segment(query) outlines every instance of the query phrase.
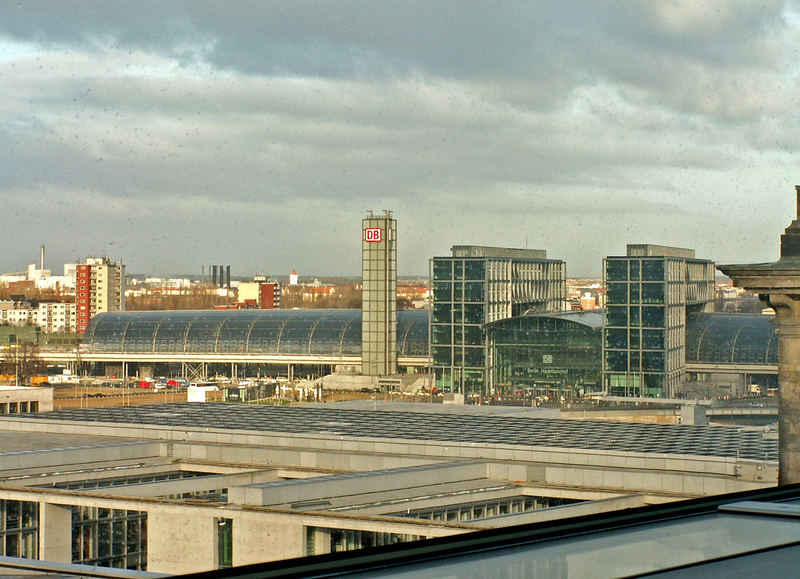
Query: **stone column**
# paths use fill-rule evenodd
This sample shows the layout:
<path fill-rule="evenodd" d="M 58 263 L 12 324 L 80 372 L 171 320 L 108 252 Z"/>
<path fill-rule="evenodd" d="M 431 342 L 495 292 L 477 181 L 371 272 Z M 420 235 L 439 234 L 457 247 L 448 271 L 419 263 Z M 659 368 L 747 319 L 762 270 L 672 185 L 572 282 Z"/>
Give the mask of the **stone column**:
<path fill-rule="evenodd" d="M 69 564 L 72 560 L 71 541 L 72 516 L 70 507 L 51 504 L 42 502 L 39 506 L 39 559 L 42 560 Z"/>
<path fill-rule="evenodd" d="M 778 338 L 779 419 L 779 485 L 800 483 L 800 295 L 770 294 L 767 301 L 777 313 L 773 321 Z"/>

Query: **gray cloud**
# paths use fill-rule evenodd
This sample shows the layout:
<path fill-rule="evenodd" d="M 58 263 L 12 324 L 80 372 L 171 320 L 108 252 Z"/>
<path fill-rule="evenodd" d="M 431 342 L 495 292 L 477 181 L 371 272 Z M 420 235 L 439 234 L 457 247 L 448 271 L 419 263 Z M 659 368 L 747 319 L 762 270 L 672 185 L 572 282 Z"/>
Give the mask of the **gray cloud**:
<path fill-rule="evenodd" d="M 629 240 L 696 246 L 723 262 L 770 251 L 791 212 L 776 221 L 775 234 L 718 242 L 729 226 L 760 233 L 747 225 L 753 214 L 742 209 L 756 196 L 791 197 L 797 150 L 790 137 L 799 127 L 795 93 L 800 29 L 796 5 L 778 2 L 681 2 L 505 3 L 493 8 L 475 4 L 422 2 L 331 2 L 21 3 L 0 22 L 0 78 L 5 98 L 0 117 L 0 204 L 15 208 L 9 229 L 19 244 L 0 250 L 0 270 L 20 269 L 17 248 L 52 238 L 68 259 L 109 250 L 135 270 L 195 270 L 208 259 L 236 262 L 237 268 L 282 271 L 289 267 L 327 274 L 358 272 L 358 222 L 365 208 L 394 208 L 408 241 L 401 244 L 401 267 L 408 273 L 425 273 L 431 252 L 445 253 L 452 243 L 522 244 L 525 238 L 576 264 L 573 273 L 597 271 L 603 255 L 621 251 Z"/>

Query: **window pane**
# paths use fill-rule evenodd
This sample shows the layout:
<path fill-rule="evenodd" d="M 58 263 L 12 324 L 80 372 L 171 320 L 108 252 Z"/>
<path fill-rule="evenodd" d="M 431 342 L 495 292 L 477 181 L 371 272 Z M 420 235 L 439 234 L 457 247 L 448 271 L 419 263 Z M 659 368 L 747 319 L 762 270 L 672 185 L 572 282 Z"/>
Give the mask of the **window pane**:
<path fill-rule="evenodd" d="M 464 329 L 463 339 L 463 343 L 467 345 L 483 345 L 482 328 L 479 326 L 465 326 Z"/>
<path fill-rule="evenodd" d="M 610 259 L 606 261 L 606 281 L 623 281 L 627 280 L 627 260 L 616 260 Z"/>
<path fill-rule="evenodd" d="M 646 281 L 664 281 L 664 260 L 651 260 L 642 260 L 642 279 Z"/>
<path fill-rule="evenodd" d="M 434 365 L 441 366 L 447 366 L 452 364 L 452 353 L 450 347 L 439 347 L 433 346 L 433 361 Z"/>
<path fill-rule="evenodd" d="M 644 306 L 642 309 L 642 326 L 652 328 L 660 328 L 664 327 L 664 307 L 652 306 Z"/>
<path fill-rule="evenodd" d="M 452 279 L 452 261 L 434 261 L 433 268 L 433 275 L 435 280 L 448 280 Z"/>
<path fill-rule="evenodd" d="M 435 303 L 433 307 L 433 323 L 451 323 L 452 305 L 445 303 Z"/>
<path fill-rule="evenodd" d="M 642 292 L 641 299 L 644 304 L 664 304 L 664 284 L 660 283 L 644 283 L 642 286 Z"/>
<path fill-rule="evenodd" d="M 625 349 L 628 347 L 627 334 L 626 330 L 622 329 L 615 329 L 611 328 L 606 330 L 606 348 L 617 349 Z"/>
<path fill-rule="evenodd" d="M 466 282 L 464 285 L 464 300 L 470 302 L 484 302 L 484 284 L 481 282 Z"/>
<path fill-rule="evenodd" d="M 624 304 L 628 302 L 627 289 L 627 284 L 623 283 L 607 283 L 607 303 L 612 304 Z"/>
<path fill-rule="evenodd" d="M 452 335 L 451 330 L 452 326 L 448 325 L 444 325 L 434 324 L 432 327 L 432 344 L 448 344 L 452 343 Z"/>
<path fill-rule="evenodd" d="M 650 352 L 645 350 L 642 354 L 642 360 L 643 370 L 648 371 L 664 372 L 664 353 L 661 351 Z"/>
<path fill-rule="evenodd" d="M 606 320 L 607 326 L 627 326 L 626 307 L 612 306 L 607 306 Z"/>
<path fill-rule="evenodd" d="M 636 304 L 640 303 L 640 286 L 637 282 L 630 285 L 630 299 L 629 303 Z"/>
<path fill-rule="evenodd" d="M 640 279 L 640 266 L 641 262 L 638 260 L 631 260 L 629 263 L 629 280 L 636 281 Z"/>
<path fill-rule="evenodd" d="M 485 265 L 483 260 L 478 261 L 469 261 L 465 262 L 465 274 L 464 279 L 471 280 L 483 280 L 485 276 L 484 272 L 485 270 Z"/>
<path fill-rule="evenodd" d="M 606 370 L 613 371 L 627 371 L 628 367 L 628 361 L 627 352 L 623 351 L 612 351 L 605 351 L 605 362 Z"/>
<path fill-rule="evenodd" d="M 482 324 L 484 321 L 483 304 L 464 304 L 464 323 L 471 324 Z"/>
<path fill-rule="evenodd" d="M 639 306 L 630 307 L 630 326 L 639 326 L 641 323 L 640 308 Z"/>
<path fill-rule="evenodd" d="M 664 350 L 664 332 L 661 330 L 642 330 L 642 345 L 643 349 L 656 350 Z"/>
<path fill-rule="evenodd" d="M 470 367 L 484 367 L 484 352 L 483 348 L 470 348 L 468 347 L 464 349 L 464 365 Z"/>
<path fill-rule="evenodd" d="M 434 282 L 434 301 L 443 301 L 445 302 L 452 301 L 452 284 L 447 282 Z"/>

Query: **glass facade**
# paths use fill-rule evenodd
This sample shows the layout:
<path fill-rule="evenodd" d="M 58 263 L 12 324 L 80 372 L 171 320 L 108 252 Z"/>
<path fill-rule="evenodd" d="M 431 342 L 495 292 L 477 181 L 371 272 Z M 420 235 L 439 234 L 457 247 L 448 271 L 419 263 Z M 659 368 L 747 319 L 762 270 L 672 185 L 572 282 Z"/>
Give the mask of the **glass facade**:
<path fill-rule="evenodd" d="M 726 364 L 754 364 L 777 365 L 778 360 L 777 336 L 774 327 L 771 323 L 772 317 L 759 314 L 698 314 L 687 317 L 686 362 L 696 362 Z"/>
<path fill-rule="evenodd" d="M 38 559 L 39 527 L 39 503 L 22 501 L 0 499 L 0 556 Z"/>
<path fill-rule="evenodd" d="M 604 260 L 604 273 L 606 292 L 606 315 L 603 336 L 603 359 L 604 389 L 614 396 L 674 397 L 685 373 L 686 315 L 694 310 L 698 310 L 713 299 L 715 267 L 711 261 L 650 254 L 646 246 L 639 246 L 642 252 L 622 257 L 609 257 Z M 676 250 L 681 252 L 694 253 L 689 250 Z"/>
<path fill-rule="evenodd" d="M 98 353 L 152 352 L 157 353 L 231 353 L 312 355 L 317 354 L 355 356 L 361 355 L 362 323 L 362 312 L 357 310 L 230 310 L 226 311 L 154 311 L 102 313 L 93 318 L 84 337 L 89 352 Z M 428 351 L 428 329 L 429 315 L 427 311 L 403 310 L 397 313 L 397 356 L 426 356 Z"/>
<path fill-rule="evenodd" d="M 211 476 L 213 473 L 203 472 L 179 471 L 157 473 L 131 476 L 103 478 L 75 481 L 60 482 L 48 484 L 45 488 L 55 488 L 71 490 L 106 488 L 178 480 L 186 478 L 191 478 Z"/>
<path fill-rule="evenodd" d="M 78 506 L 72 506 L 72 563 L 137 570 L 147 570 L 147 512 Z"/>
<path fill-rule="evenodd" d="M 217 533 L 217 565 L 220 570 L 233 567 L 233 520 L 229 518 L 215 518 Z"/>
<path fill-rule="evenodd" d="M 316 527 L 306 527 L 306 555 L 314 555 L 350 551 L 372 547 L 402 543 L 424 539 L 425 537 L 416 535 L 384 532 Z M 325 542 L 321 541 L 319 537 L 325 537 Z"/>
<path fill-rule="evenodd" d="M 465 399 L 480 397 L 492 392 L 485 324 L 511 317 L 532 309 L 539 311 L 559 311 L 562 307 L 566 293 L 564 265 L 563 261 L 542 259 L 544 252 L 536 250 L 512 250 L 474 246 L 455 246 L 452 257 L 436 257 L 430 262 L 433 292 L 433 312 L 431 322 L 431 353 L 438 391 L 464 394 Z M 526 258 L 526 254 L 539 256 Z"/>
<path fill-rule="evenodd" d="M 451 505 L 436 508 L 411 510 L 396 513 L 392 515 L 402 517 L 423 519 L 437 521 L 455 522 L 466 521 L 526 512 L 582 502 L 582 500 L 562 498 L 526 496 L 517 496 L 485 501 L 481 501 Z"/>
<path fill-rule="evenodd" d="M 496 393 L 504 398 L 515 398 L 524 403 L 535 400 L 572 399 L 581 397 L 586 393 L 600 390 L 602 381 L 601 347 L 602 333 L 602 314 L 597 312 L 569 312 L 564 314 L 524 316 L 496 322 L 487 326 L 492 363 L 491 373 Z"/>
<path fill-rule="evenodd" d="M 434 307 L 431 328 L 432 356 L 436 374 L 436 383 L 438 390 L 446 392 L 462 392 L 466 394 L 480 394 L 484 391 L 486 360 L 486 345 L 483 325 L 486 318 L 486 263 L 484 259 L 437 259 L 433 260 L 433 297 Z"/>

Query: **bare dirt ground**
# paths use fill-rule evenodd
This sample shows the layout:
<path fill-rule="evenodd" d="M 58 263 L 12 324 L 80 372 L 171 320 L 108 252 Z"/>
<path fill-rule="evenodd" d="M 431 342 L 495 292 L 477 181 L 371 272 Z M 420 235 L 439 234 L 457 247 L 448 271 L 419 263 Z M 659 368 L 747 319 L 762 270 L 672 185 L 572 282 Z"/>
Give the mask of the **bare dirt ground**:
<path fill-rule="evenodd" d="M 54 410 L 81 408 L 89 408 L 142 405 L 178 403 L 187 401 L 187 395 L 186 391 L 164 389 L 158 392 L 147 389 L 131 388 L 115 388 L 87 386 L 66 385 L 54 387 Z M 222 400 L 221 392 L 208 392 L 207 401 Z"/>
<path fill-rule="evenodd" d="M 54 390 L 54 410 L 82 408 L 91 408 L 178 403 L 187 401 L 187 391 L 165 389 L 157 392 L 147 389 L 73 385 L 55 385 Z M 427 396 L 416 397 L 341 391 L 325 392 L 324 398 L 326 402 L 357 400 L 417 401 L 429 401 Z M 207 402 L 222 401 L 222 391 L 207 392 Z"/>

